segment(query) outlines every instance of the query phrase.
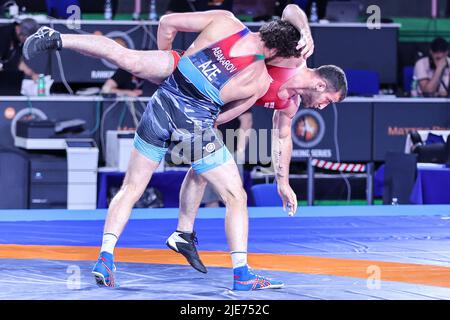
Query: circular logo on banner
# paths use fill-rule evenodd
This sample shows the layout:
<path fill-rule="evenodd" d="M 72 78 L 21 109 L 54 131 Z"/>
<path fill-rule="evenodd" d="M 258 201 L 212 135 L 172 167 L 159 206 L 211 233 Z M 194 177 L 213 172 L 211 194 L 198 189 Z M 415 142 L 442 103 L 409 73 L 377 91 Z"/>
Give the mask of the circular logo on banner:
<path fill-rule="evenodd" d="M 322 116 L 316 111 L 307 109 L 301 109 L 296 115 L 293 120 L 292 130 L 293 134 L 293 141 L 299 146 L 305 148 L 311 148 L 315 146 L 321 142 L 325 133 L 325 123 Z"/>
<path fill-rule="evenodd" d="M 115 41 L 121 45 L 128 48 L 133 50 L 135 49 L 135 45 L 133 41 L 130 36 L 126 33 L 121 31 L 113 31 L 106 34 L 104 35 L 107 37 Z M 105 59 L 102 59 L 103 64 L 108 67 L 112 69 L 117 69 L 117 66 L 116 66 Z"/>

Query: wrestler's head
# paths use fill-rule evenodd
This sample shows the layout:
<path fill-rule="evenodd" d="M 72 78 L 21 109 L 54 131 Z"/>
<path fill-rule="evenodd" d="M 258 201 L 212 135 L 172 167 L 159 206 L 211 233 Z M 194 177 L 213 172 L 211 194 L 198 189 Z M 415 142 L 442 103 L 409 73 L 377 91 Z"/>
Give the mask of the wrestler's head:
<path fill-rule="evenodd" d="M 259 33 L 262 40 L 266 48 L 272 53 L 267 57 L 266 61 L 278 57 L 282 58 L 297 57 L 297 58 L 301 56 L 301 51 L 297 50 L 296 48 L 300 39 L 300 33 L 294 26 L 287 22 L 282 20 L 275 20 L 261 26 Z"/>
<path fill-rule="evenodd" d="M 308 87 L 303 89 L 299 93 L 301 97 L 303 106 L 309 108 L 313 108 L 322 109 L 331 103 L 335 103 L 344 100 L 347 94 L 347 80 L 344 71 L 339 67 L 332 65 L 325 65 L 315 69 L 310 69 L 311 71 L 309 74 L 310 78 Z"/>

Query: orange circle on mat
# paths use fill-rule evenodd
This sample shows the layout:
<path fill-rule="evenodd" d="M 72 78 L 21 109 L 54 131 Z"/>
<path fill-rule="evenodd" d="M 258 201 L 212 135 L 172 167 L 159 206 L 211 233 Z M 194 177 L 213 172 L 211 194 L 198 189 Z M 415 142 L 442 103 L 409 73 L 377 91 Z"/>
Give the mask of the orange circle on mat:
<path fill-rule="evenodd" d="M 93 34 L 96 35 L 103 35 L 103 33 L 101 31 L 97 30 L 98 31 L 94 31 Z"/>
<path fill-rule="evenodd" d="M 15 108 L 11 107 L 7 107 L 4 111 L 4 117 L 9 120 L 13 119 L 15 117 L 16 113 L 16 112 Z"/>

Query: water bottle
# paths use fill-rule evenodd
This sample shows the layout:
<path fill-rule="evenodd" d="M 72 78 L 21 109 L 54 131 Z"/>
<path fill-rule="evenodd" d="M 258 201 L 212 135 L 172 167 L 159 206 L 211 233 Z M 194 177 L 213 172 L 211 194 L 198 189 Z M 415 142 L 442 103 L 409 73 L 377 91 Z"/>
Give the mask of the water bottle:
<path fill-rule="evenodd" d="M 417 80 L 414 79 L 412 82 L 411 87 L 411 97 L 417 97 L 418 95 L 418 91 L 417 89 L 418 85 Z"/>
<path fill-rule="evenodd" d="M 141 0 L 135 0 L 135 3 L 133 16 L 133 20 L 138 20 L 140 19 L 141 9 Z"/>
<path fill-rule="evenodd" d="M 113 16 L 112 11 L 112 5 L 111 0 L 107 0 L 105 1 L 104 14 L 104 19 L 107 20 L 112 20 Z"/>
<path fill-rule="evenodd" d="M 315 1 L 313 1 L 311 6 L 310 21 L 310 22 L 315 23 L 317 23 L 319 19 L 318 18 L 318 12 L 317 5 Z"/>
<path fill-rule="evenodd" d="M 39 74 L 38 83 L 38 96 L 45 96 L 46 94 L 45 78 L 44 74 Z"/>
<path fill-rule="evenodd" d="M 156 0 L 151 0 L 150 3 L 149 20 L 152 21 L 157 21 L 158 16 L 157 18 L 156 5 Z"/>

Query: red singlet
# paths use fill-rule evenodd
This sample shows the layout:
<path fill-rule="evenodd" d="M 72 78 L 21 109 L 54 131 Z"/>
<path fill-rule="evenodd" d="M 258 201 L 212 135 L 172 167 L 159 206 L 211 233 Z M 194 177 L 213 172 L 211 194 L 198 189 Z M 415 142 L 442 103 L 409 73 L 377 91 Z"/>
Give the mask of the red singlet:
<path fill-rule="evenodd" d="M 255 105 L 273 109 L 286 109 L 289 105 L 289 99 L 280 99 L 278 96 L 279 88 L 289 79 L 295 74 L 297 68 L 293 68 L 279 67 L 271 65 L 267 65 L 267 70 L 273 81 L 272 81 L 268 90 L 265 95 L 258 100 Z"/>
<path fill-rule="evenodd" d="M 181 56 L 179 52 L 172 50 L 171 51 L 172 55 L 174 59 L 174 65 L 173 70 L 174 72 L 176 68 L 180 59 L 181 59 Z"/>
<path fill-rule="evenodd" d="M 288 108 L 290 100 L 288 99 L 280 99 L 278 96 L 279 88 L 289 79 L 295 74 L 297 68 L 293 68 L 279 67 L 271 65 L 266 65 L 267 69 L 272 81 L 268 90 L 265 95 L 258 100 L 254 105 L 278 110 Z M 177 52 L 172 50 L 171 52 L 174 58 L 174 69 L 175 69 L 180 59 L 180 54 Z"/>

